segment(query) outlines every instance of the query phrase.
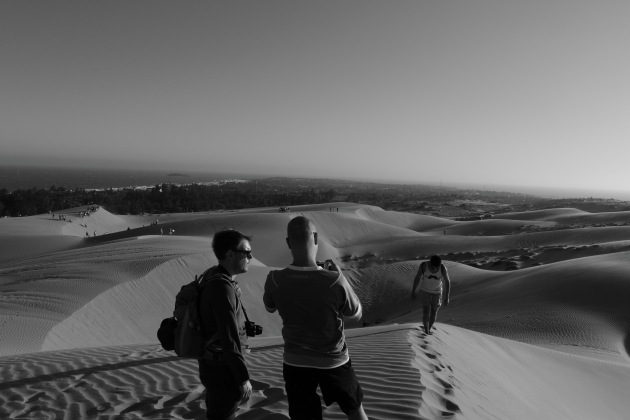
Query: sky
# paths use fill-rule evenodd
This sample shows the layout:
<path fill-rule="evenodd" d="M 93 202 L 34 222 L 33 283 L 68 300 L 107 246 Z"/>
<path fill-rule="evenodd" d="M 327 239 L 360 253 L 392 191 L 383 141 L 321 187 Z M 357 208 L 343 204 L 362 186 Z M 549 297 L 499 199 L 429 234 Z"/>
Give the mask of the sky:
<path fill-rule="evenodd" d="M 360 179 L 420 183 L 510 185 L 630 191 L 628 156 L 630 133 L 630 3 L 626 0 L 479 0 L 211 1 L 79 1 L 9 0 L 0 2 L 0 164 L 81 166 L 245 173 L 276 176 Z"/>

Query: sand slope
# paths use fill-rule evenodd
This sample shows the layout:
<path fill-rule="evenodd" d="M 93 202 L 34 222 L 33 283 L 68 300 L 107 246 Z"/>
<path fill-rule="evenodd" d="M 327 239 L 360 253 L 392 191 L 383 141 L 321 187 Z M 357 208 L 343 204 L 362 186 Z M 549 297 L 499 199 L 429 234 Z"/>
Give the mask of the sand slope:
<path fill-rule="evenodd" d="M 213 233 L 230 226 L 252 234 L 254 257 L 250 271 L 239 278 L 249 316 L 265 327 L 263 336 L 252 341 L 254 349 L 248 358 L 254 380 L 254 395 L 238 414 L 241 419 L 288 419 L 281 369 L 282 354 L 279 316 L 265 312 L 260 299 L 267 271 L 288 265 L 291 257 L 284 241 L 286 224 L 296 213 L 310 216 L 318 226 L 321 240 L 319 259 L 332 258 L 340 263 L 364 305 L 364 319 L 348 332 L 349 349 L 366 395 L 364 406 L 372 419 L 532 419 L 622 419 L 630 416 L 630 304 L 630 228 L 624 224 L 630 212 L 592 214 L 572 209 L 556 209 L 503 215 L 494 219 L 467 222 L 394 212 L 350 203 L 334 203 L 315 206 L 300 206 L 285 214 L 272 209 L 168 215 L 116 216 L 102 208 L 81 219 L 63 222 L 46 215 L 0 220 L 0 335 L 0 418 L 195 418 L 203 415 L 203 390 L 198 381 L 195 362 L 180 359 L 158 347 L 155 332 L 160 321 L 171 313 L 174 296 L 179 288 L 216 261 L 209 250 Z M 419 262 L 433 253 L 442 253 L 454 284 L 450 305 L 441 309 L 436 334 L 428 336 L 418 330 L 419 304 L 410 300 L 409 293 Z M 541 265 L 510 271 L 487 271 L 456 262 L 456 258 L 509 253 L 538 259 Z M 84 239 L 86 223 L 110 234 Z M 325 418 L 345 418 L 336 406 L 325 409 Z M 160 235 L 159 229 L 175 229 L 175 235 Z"/>

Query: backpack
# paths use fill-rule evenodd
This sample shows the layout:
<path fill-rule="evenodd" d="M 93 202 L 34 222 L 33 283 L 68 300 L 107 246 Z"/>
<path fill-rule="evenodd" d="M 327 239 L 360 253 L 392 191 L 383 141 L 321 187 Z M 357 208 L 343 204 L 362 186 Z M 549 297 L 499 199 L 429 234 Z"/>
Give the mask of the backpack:
<path fill-rule="evenodd" d="M 211 280 L 213 276 L 206 278 L 207 271 L 200 276 L 196 275 L 193 281 L 181 287 L 180 291 L 176 294 L 174 316 L 163 319 L 157 332 L 157 336 L 163 348 L 168 351 L 174 351 L 180 357 L 201 359 L 204 354 L 207 340 L 203 337 L 201 321 L 199 314 L 199 303 L 202 288 Z"/>

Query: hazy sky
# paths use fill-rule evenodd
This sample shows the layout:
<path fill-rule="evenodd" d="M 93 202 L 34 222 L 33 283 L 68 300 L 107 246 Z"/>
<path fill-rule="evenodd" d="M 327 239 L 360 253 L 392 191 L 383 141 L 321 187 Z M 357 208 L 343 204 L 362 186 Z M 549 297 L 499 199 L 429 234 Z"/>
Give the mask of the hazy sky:
<path fill-rule="evenodd" d="M 10 0 L 0 2 L 0 163 L 139 167 L 274 175 L 392 180 L 425 183 L 480 183 L 629 190 L 630 90 L 630 1 L 555 0 L 277 1 L 34 1 Z"/>

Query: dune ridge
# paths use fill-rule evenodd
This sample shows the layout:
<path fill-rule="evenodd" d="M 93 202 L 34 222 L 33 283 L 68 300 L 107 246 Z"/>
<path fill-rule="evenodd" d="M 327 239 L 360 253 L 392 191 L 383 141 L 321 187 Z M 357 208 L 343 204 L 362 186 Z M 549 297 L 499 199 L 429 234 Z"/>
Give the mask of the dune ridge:
<path fill-rule="evenodd" d="M 216 261 L 210 250 L 211 237 L 218 230 L 232 226 L 253 236 L 254 257 L 249 272 L 238 277 L 249 316 L 264 327 L 264 336 L 251 340 L 253 348 L 249 358 L 255 394 L 238 412 L 241 419 L 288 419 L 288 407 L 283 389 L 281 319 L 265 311 L 260 300 L 267 272 L 291 263 L 284 237 L 287 222 L 298 213 L 310 216 L 318 226 L 321 240 L 318 258 L 337 260 L 364 305 L 364 319 L 347 330 L 349 351 L 365 392 L 365 408 L 371 419 L 562 419 L 626 419 L 630 411 L 630 306 L 626 304 L 630 289 L 630 212 L 589 213 L 574 209 L 554 209 L 497 215 L 492 219 L 465 221 L 388 211 L 351 202 L 295 207 L 288 214 L 272 209 L 117 217 L 102 208 L 81 219 L 64 222 L 46 215 L 0 220 L 0 332 L 3 338 L 0 348 L 0 418 L 195 418 L 203 415 L 204 400 L 194 361 L 180 359 L 160 348 L 154 335 L 161 319 L 171 314 L 175 292 Z M 451 305 L 441 309 L 436 332 L 429 337 L 417 327 L 422 315 L 418 303 L 410 300 L 411 283 L 421 261 L 434 253 L 442 254 L 452 279 Z M 325 418 L 343 419 L 343 414 L 334 406 L 325 409 Z M 85 238 L 85 225 L 111 233 Z M 82 209 L 70 209 L 65 213 L 72 217 Z M 174 235 L 160 235 L 173 228 Z M 494 271 L 480 268 L 494 264 Z"/>

